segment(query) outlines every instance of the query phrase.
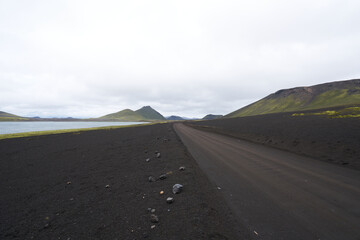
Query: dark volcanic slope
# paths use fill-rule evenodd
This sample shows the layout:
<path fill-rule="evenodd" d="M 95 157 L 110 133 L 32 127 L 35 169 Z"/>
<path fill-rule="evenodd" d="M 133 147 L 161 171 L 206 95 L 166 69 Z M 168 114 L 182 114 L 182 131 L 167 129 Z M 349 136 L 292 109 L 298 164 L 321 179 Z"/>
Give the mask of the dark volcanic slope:
<path fill-rule="evenodd" d="M 169 124 L 159 124 L 151 126 L 145 126 L 112 130 L 93 131 L 15 139 L 0 140 L 0 239 L 162 239 L 239 239 L 234 233 L 231 215 L 223 204 L 216 190 L 202 173 L 187 152 Z M 184 184 L 184 191 L 176 196 L 172 192 L 172 186 L 176 183 Z M 155 213 L 159 218 L 159 223 L 151 223 L 148 208 L 156 209 Z M 167 179 L 154 182 L 148 182 L 149 175 L 158 178 L 162 173 L 167 173 Z M 168 196 L 174 197 L 175 202 L 170 205 L 165 202 Z M 160 158 L 155 158 L 155 151 L 162 153 Z M 178 171 L 180 166 L 186 166 L 186 171 Z M 144 161 L 148 158 L 152 159 L 148 162 Z M 160 196 L 160 191 L 166 192 Z"/>
<path fill-rule="evenodd" d="M 326 161 L 341 164 L 351 168 L 360 169 L 360 122 L 359 118 L 329 118 L 325 116 L 300 116 L 294 117 L 287 113 L 281 113 L 246 117 L 196 122 L 192 122 L 191 125 L 204 129 L 268 145 L 274 147 L 309 156 Z"/>

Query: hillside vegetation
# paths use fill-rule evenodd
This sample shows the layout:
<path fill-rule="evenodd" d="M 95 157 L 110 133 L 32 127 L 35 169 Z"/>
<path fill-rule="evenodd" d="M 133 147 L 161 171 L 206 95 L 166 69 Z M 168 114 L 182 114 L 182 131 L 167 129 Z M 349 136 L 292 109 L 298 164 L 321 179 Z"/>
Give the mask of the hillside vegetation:
<path fill-rule="evenodd" d="M 299 87 L 290 89 L 280 90 L 252 104 L 226 115 L 225 117 L 238 117 L 249 116 L 273 113 L 288 112 L 319 109 L 343 106 L 356 105 L 360 104 L 360 79 L 355 80 L 341 81 L 322 84 L 306 87 Z"/>
<path fill-rule="evenodd" d="M 0 112 L 0 121 L 13 121 L 28 120 L 28 118 L 21 117 L 16 115 L 1 111 Z"/>

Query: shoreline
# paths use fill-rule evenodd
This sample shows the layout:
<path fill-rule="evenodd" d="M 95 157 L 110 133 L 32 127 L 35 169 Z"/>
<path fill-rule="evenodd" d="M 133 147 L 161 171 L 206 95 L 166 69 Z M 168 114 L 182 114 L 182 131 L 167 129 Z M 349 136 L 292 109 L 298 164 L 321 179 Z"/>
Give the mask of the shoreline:
<path fill-rule="evenodd" d="M 147 125 L 152 125 L 157 123 L 138 123 L 140 124 L 120 125 L 106 126 L 100 127 L 80 128 L 65 129 L 53 130 L 35 131 L 16 133 L 0 134 L 0 140 L 12 138 L 32 137 L 35 136 L 50 135 L 57 134 L 70 133 L 88 131 L 104 130 L 119 129 L 117 128 L 133 127 Z"/>

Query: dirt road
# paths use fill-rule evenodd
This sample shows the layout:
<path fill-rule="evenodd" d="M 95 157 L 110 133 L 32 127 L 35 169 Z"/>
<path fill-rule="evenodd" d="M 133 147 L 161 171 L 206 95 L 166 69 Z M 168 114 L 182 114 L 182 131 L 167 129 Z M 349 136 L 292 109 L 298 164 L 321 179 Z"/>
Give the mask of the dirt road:
<path fill-rule="evenodd" d="M 244 225 L 252 233 L 254 239 L 360 239 L 360 172 L 275 149 L 213 133 L 206 132 L 194 129 L 179 123 L 174 126 L 176 131 L 190 152 L 209 178 L 223 194 L 225 199 L 237 218 L 239 225 Z"/>

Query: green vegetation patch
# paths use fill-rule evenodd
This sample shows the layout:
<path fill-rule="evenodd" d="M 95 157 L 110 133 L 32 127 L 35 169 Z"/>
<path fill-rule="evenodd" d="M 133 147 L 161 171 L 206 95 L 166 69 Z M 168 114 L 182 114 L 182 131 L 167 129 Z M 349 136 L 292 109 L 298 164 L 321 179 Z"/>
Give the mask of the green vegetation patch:
<path fill-rule="evenodd" d="M 350 91 L 359 90 L 358 88 L 354 88 L 356 89 L 349 89 L 331 90 L 323 93 L 319 95 L 308 105 L 307 105 L 305 109 L 317 109 L 327 107 L 340 106 L 353 104 L 360 103 L 360 94 L 349 94 Z"/>
<path fill-rule="evenodd" d="M 302 116 L 319 115 L 328 116 L 332 118 L 349 118 L 360 117 L 360 107 L 349 107 L 335 111 L 333 110 L 328 110 L 319 112 L 305 113 L 295 113 L 291 115 L 294 117 L 298 116 Z"/>
<path fill-rule="evenodd" d="M 289 111 L 295 111 L 304 106 L 304 102 L 302 100 L 298 99 L 291 95 L 284 98 L 263 99 L 250 105 L 235 112 L 226 116 L 227 117 L 239 117 L 256 115 L 273 113 Z"/>

